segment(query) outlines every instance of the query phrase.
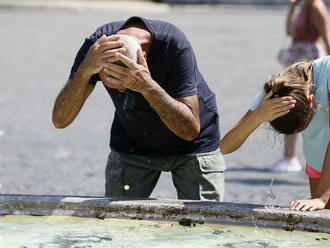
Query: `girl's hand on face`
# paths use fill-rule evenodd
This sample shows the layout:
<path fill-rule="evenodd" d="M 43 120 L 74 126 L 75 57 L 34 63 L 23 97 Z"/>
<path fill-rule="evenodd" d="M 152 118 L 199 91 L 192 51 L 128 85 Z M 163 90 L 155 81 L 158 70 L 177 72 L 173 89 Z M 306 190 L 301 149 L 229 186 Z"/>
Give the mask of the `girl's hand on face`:
<path fill-rule="evenodd" d="M 291 202 L 290 204 L 290 208 L 291 210 L 300 211 L 312 211 L 317 210 L 324 209 L 326 205 L 321 199 L 317 198 L 315 199 L 297 200 Z"/>
<path fill-rule="evenodd" d="M 271 98 L 274 92 L 270 91 L 263 99 L 256 110 L 255 111 L 257 120 L 261 123 L 271 121 L 284 115 L 290 112 L 290 108 L 291 109 L 295 107 L 296 100 L 295 100 L 290 96 Z"/>

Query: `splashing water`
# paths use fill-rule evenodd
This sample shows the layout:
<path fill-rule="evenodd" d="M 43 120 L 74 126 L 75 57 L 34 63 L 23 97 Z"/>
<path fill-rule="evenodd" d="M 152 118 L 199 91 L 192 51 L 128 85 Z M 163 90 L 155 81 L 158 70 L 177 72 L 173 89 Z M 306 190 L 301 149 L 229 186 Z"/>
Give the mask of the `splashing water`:
<path fill-rule="evenodd" d="M 269 186 L 270 196 L 274 201 L 276 198 L 276 197 L 273 191 L 272 190 L 273 183 L 274 181 L 274 177 L 273 177 Z"/>

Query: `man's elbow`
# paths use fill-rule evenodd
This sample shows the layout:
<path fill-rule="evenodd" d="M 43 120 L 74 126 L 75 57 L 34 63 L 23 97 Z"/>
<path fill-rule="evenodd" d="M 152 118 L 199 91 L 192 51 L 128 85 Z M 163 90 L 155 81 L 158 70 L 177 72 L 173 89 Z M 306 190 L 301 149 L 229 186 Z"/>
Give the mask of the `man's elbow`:
<path fill-rule="evenodd" d="M 185 133 L 187 134 L 183 137 L 184 140 L 189 141 L 193 141 L 199 136 L 200 132 L 200 128 L 199 126 L 197 127 L 192 128 L 189 132 Z"/>
<path fill-rule="evenodd" d="M 63 124 L 63 123 L 56 121 L 53 120 L 53 124 L 55 128 L 59 129 L 63 129 L 68 126 Z"/>
<path fill-rule="evenodd" d="M 55 128 L 62 129 L 68 126 L 70 124 L 66 123 L 63 119 L 56 117 L 58 116 L 53 115 L 52 120 L 53 124 Z"/>

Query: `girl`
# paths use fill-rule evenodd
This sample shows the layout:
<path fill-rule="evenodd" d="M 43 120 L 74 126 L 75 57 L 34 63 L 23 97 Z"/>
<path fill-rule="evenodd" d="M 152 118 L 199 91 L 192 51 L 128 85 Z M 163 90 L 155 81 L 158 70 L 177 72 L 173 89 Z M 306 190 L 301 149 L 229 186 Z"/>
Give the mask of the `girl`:
<path fill-rule="evenodd" d="M 258 96 L 248 111 L 242 118 L 224 137 L 220 143 L 220 149 L 223 154 L 231 153 L 240 147 L 251 133 L 262 123 L 269 121 L 271 125 L 277 132 L 291 135 L 302 131 L 304 155 L 306 159 L 306 173 L 309 177 L 311 195 L 311 199 L 305 200 L 298 200 L 291 202 L 290 208 L 294 210 L 308 210 L 312 211 L 317 209 L 330 208 L 330 152 L 329 139 L 330 135 L 329 126 L 329 110 L 330 76 L 330 56 L 326 56 L 313 61 L 306 61 L 295 63 L 277 75 L 271 77 L 264 85 L 264 92 Z"/>
<path fill-rule="evenodd" d="M 325 52 L 321 43 L 323 42 L 326 49 L 326 53 L 330 55 L 330 38 L 328 10 L 323 0 L 289 0 L 289 9 L 286 22 L 286 34 L 291 37 L 291 46 L 287 49 L 282 49 L 278 57 L 281 64 L 285 67 L 297 62 L 305 59 L 314 60 L 325 55 Z M 270 171 L 301 171 L 301 166 L 299 161 L 295 156 L 295 144 L 297 135 L 285 135 L 284 157 L 279 160 L 270 166 Z M 295 13 L 299 3 L 303 3 L 299 9 L 298 13 Z"/>

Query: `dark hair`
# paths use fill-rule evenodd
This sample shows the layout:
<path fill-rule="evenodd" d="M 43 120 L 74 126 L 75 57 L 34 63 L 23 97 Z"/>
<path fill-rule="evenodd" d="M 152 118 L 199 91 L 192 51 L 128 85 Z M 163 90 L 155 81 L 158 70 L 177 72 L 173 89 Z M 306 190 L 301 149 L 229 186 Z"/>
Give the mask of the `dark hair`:
<path fill-rule="evenodd" d="M 265 92 L 273 91 L 273 95 L 272 98 L 276 97 L 291 96 L 296 100 L 295 107 L 287 114 L 274 120 L 270 121 L 271 126 L 280 133 L 289 134 L 297 133 L 303 130 L 307 127 L 313 116 L 314 112 L 314 107 L 309 102 L 309 100 L 306 94 L 312 90 L 313 78 L 312 65 L 312 61 L 301 61 L 290 66 L 280 73 L 271 77 L 264 85 Z"/>

